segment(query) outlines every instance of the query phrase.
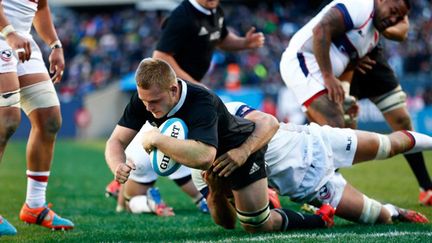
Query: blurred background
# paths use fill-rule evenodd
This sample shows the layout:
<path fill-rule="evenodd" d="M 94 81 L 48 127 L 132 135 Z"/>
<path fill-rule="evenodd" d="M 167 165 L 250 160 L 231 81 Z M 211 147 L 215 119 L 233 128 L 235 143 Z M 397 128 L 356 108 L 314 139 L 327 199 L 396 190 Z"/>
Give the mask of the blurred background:
<path fill-rule="evenodd" d="M 63 125 L 58 137 L 86 139 L 105 138 L 110 134 L 135 88 L 133 76 L 138 63 L 145 57 L 151 56 L 161 32 L 161 23 L 181 1 L 174 0 L 50 0 L 51 9 L 59 37 L 63 44 L 66 62 L 66 69 L 62 82 L 56 85 L 62 108 Z M 279 72 L 279 63 L 281 55 L 293 34 L 306 23 L 315 12 L 321 2 L 317 0 L 283 1 L 225 0 L 220 3 L 224 10 L 227 24 L 231 30 L 243 36 L 250 27 L 254 26 L 265 34 L 266 40 L 265 46 L 257 50 L 232 53 L 216 51 L 213 57 L 211 68 L 202 82 L 214 90 L 225 100 L 238 100 L 246 102 L 276 116 L 279 120 L 304 123 L 305 119 L 297 104 L 292 100 L 281 79 Z M 412 0 L 412 10 L 410 14 L 411 25 L 408 39 L 402 43 L 384 41 L 386 54 L 404 89 L 408 96 L 408 104 L 416 130 L 432 135 L 432 0 Z M 379 111 L 366 100 L 361 100 L 360 105 L 359 128 L 384 132 L 389 131 Z M 27 138 L 30 126 L 25 117 L 14 138 L 19 139 Z M 47 58 L 50 50 L 41 40 L 37 40 Z"/>

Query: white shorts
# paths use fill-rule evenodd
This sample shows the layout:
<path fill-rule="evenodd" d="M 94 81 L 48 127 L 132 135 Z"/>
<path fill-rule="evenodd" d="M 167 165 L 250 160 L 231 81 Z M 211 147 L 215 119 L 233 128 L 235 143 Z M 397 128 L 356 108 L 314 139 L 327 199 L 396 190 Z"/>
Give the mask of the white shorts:
<path fill-rule="evenodd" d="M 350 129 L 333 128 L 328 126 L 319 127 L 319 125 L 312 123 L 309 127 L 311 134 L 315 134 L 319 135 L 320 139 L 319 143 L 314 142 L 312 146 L 318 146 L 322 149 L 310 148 L 314 150 L 312 161 L 302 181 L 296 191 L 289 195 L 294 201 L 303 202 L 309 202 L 317 198 L 317 195 L 326 194 L 321 192 L 324 186 L 333 193 L 321 197 L 335 206 L 339 203 L 340 197 L 346 182 L 341 176 L 337 176 L 335 170 L 339 168 L 350 167 L 352 164 L 357 148 L 357 137 L 354 130 Z"/>
<path fill-rule="evenodd" d="M 321 91 L 325 90 L 324 82 L 319 68 L 317 64 L 313 66 L 309 66 L 305 67 L 306 64 L 302 64 L 301 58 L 297 57 L 297 54 L 292 54 L 285 52 L 282 56 L 280 64 L 280 68 L 281 76 L 284 82 L 288 88 L 292 90 L 296 99 L 298 103 L 302 105 L 302 110 L 306 112 L 306 108 L 304 105 L 305 102 Z M 313 54 L 303 53 L 303 55 L 311 55 Z M 307 75 L 306 75 L 304 68 L 307 68 Z M 313 57 L 308 57 L 309 58 L 315 58 Z"/>
<path fill-rule="evenodd" d="M 129 179 L 139 183 L 150 183 L 155 181 L 159 177 L 153 169 L 150 162 L 150 157 L 147 153 L 142 147 L 141 142 L 142 134 L 152 128 L 151 124 L 146 123 L 127 147 L 125 151 L 127 158 L 133 162 L 136 166 L 136 170 L 132 170 Z M 187 176 L 191 175 L 191 171 L 188 167 L 181 165 L 177 171 L 167 177 L 173 180 L 179 179 Z"/>
<path fill-rule="evenodd" d="M 16 72 L 18 76 L 37 73 L 48 73 L 47 69 L 43 60 L 42 54 L 40 49 L 36 43 L 31 36 L 25 34 L 25 38 L 29 40 L 32 52 L 31 55 L 30 60 L 23 63 L 18 60 L 16 55 L 12 49 L 3 38 L 0 38 L 0 54 L 1 52 L 0 61 L 0 73 Z"/>

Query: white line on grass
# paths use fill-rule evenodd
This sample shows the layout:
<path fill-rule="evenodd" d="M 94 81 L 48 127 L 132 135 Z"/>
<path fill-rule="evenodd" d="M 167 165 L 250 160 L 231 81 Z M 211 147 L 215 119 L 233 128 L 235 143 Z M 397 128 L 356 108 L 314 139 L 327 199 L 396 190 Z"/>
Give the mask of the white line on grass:
<path fill-rule="evenodd" d="M 379 238 L 405 236 L 427 236 L 432 237 L 432 232 L 421 232 L 399 231 L 393 231 L 395 232 L 375 233 L 325 233 L 321 234 L 313 233 L 294 233 L 290 234 L 289 232 L 285 234 L 269 235 L 252 235 L 248 237 L 241 238 L 231 237 L 211 242 L 234 242 L 239 240 L 244 241 L 248 241 L 252 242 L 257 241 L 280 240 L 299 239 L 330 239 L 334 240 L 341 237 L 355 237 L 360 240 L 363 239 Z M 207 243 L 210 241 L 188 241 L 187 242 Z"/>

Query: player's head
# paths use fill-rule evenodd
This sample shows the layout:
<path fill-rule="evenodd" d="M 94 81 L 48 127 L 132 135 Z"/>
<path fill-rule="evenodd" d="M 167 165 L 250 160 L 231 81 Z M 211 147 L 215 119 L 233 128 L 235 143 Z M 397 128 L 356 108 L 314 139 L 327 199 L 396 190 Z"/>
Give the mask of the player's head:
<path fill-rule="evenodd" d="M 155 118 L 160 118 L 166 115 L 178 101 L 179 95 L 179 87 L 175 73 L 168 63 L 160 59 L 146 58 L 140 63 L 136 72 L 135 77 L 137 85 L 138 96 L 143 102 L 147 110 L 151 112 Z"/>
<path fill-rule="evenodd" d="M 373 20 L 374 25 L 378 31 L 383 32 L 387 28 L 395 25 L 399 22 L 403 20 L 405 15 L 407 15 L 411 7 L 410 0 L 375 0 L 375 10 Z"/>
<path fill-rule="evenodd" d="M 220 1 L 218 0 L 196 0 L 201 6 L 207 9 L 214 9 L 218 7 Z"/>

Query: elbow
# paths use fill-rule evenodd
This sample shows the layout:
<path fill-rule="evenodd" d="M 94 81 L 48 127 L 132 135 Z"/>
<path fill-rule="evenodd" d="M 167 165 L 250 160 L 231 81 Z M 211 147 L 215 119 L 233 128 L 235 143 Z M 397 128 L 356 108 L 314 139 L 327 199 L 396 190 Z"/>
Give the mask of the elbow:
<path fill-rule="evenodd" d="M 270 134 L 271 132 L 272 136 L 276 133 L 279 128 L 279 122 L 275 117 L 271 115 L 267 115 L 265 120 L 265 124 L 267 124 L 269 132 Z"/>

